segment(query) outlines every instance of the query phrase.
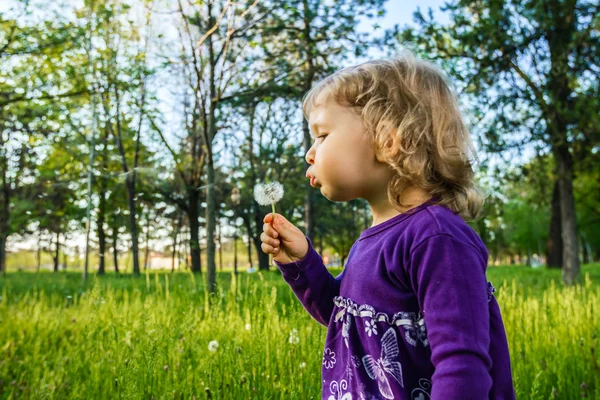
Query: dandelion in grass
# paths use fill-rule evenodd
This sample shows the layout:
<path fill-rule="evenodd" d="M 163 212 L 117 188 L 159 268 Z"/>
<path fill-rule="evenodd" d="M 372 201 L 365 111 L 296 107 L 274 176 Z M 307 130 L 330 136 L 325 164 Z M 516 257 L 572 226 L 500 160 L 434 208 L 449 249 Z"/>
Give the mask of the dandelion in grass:
<path fill-rule="evenodd" d="M 284 193 L 284 189 L 282 184 L 278 182 L 274 181 L 274 182 L 264 184 L 260 183 L 255 185 L 254 190 L 254 198 L 260 205 L 265 206 L 271 205 L 273 214 L 275 214 L 275 203 L 282 199 Z M 272 254 L 269 254 L 269 264 L 272 265 Z"/>
<path fill-rule="evenodd" d="M 299 338 L 297 329 L 293 329 L 290 334 L 289 339 L 289 343 L 294 345 L 299 343 Z"/>
<path fill-rule="evenodd" d="M 251 325 L 252 324 L 248 323 L 245 325 L 245 329 L 248 331 L 252 330 L 251 329 Z"/>
<path fill-rule="evenodd" d="M 307 363 L 306 365 L 306 362 L 301 362 L 303 363 L 300 363 L 299 367 L 302 369 L 306 367 Z"/>
<path fill-rule="evenodd" d="M 214 340 L 210 342 L 208 346 L 209 351 L 214 352 L 216 352 L 218 348 L 219 345 L 217 341 L 215 340 Z"/>

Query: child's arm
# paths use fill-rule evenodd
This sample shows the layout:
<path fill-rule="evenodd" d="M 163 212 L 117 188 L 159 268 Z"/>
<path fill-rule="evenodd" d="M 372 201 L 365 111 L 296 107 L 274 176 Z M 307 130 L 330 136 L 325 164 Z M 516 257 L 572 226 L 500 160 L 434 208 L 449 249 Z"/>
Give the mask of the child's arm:
<path fill-rule="evenodd" d="M 431 359 L 435 369 L 432 379 L 431 400 L 452 399 L 487 399 L 492 386 L 490 372 L 492 361 L 489 354 L 490 340 L 490 322 L 487 293 L 487 282 L 485 273 L 487 261 L 477 247 L 449 235 L 439 234 L 425 239 L 411 250 L 409 272 L 411 284 L 417 295 L 420 307 L 423 311 L 428 338 L 432 354 Z"/>
<path fill-rule="evenodd" d="M 263 252 L 274 255 L 273 260 L 282 272 L 284 280 L 288 283 L 309 314 L 320 323 L 327 326 L 333 309 L 333 298 L 339 294 L 341 280 L 343 273 L 336 278 L 331 275 L 324 265 L 320 256 L 314 249 L 310 240 L 300 229 L 291 223 L 283 216 L 279 214 L 268 214 L 263 220 L 263 233 L 261 234 L 262 248 Z"/>
<path fill-rule="evenodd" d="M 326 268 L 320 256 L 313 247 L 312 243 L 308 237 L 305 237 L 309 245 L 309 249 L 304 259 L 294 262 L 283 264 L 275 261 L 277 267 L 281 270 L 283 278 L 290 286 L 293 291 L 304 307 L 313 318 L 320 323 L 327 326 L 333 310 L 333 298 L 339 294 L 341 281 L 343 272 L 335 279 Z"/>

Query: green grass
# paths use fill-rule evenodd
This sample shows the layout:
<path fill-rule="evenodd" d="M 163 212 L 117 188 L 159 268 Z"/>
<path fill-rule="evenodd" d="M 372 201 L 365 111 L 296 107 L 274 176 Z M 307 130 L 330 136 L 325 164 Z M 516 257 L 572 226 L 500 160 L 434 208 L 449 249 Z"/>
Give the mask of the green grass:
<path fill-rule="evenodd" d="M 301 399 L 320 398 L 320 377 L 321 357 L 326 330 L 308 316 L 277 271 L 255 274 L 241 273 L 235 280 L 231 273 L 218 274 L 219 293 L 212 301 L 204 290 L 201 278 L 187 273 L 152 273 L 138 277 L 110 274 L 97 279 L 93 274 L 85 285 L 80 273 L 10 272 L 0 283 L 0 398 L 69 399 L 121 398 L 196 399 Z M 600 398 L 600 369 L 598 365 L 600 318 L 595 315 L 600 304 L 600 265 L 586 265 L 582 270 L 585 281 L 581 287 L 562 288 L 559 270 L 533 270 L 522 267 L 490 267 L 487 278 L 495 284 L 509 342 L 517 399 L 561 399 Z M 289 337 L 296 328 L 300 342 L 290 344 Z M 209 343 L 215 339 L 219 344 L 216 352 L 209 351 Z"/>

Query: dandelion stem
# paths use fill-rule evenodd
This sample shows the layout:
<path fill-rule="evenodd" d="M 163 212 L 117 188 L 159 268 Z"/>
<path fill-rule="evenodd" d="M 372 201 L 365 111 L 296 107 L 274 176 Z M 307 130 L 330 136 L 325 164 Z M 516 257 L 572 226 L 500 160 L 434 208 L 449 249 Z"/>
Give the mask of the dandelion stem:
<path fill-rule="evenodd" d="M 273 215 L 272 226 L 274 225 L 275 213 L 275 203 L 272 203 L 272 209 Z M 269 266 L 272 266 L 273 264 L 273 254 L 270 253 L 269 256 Z"/>

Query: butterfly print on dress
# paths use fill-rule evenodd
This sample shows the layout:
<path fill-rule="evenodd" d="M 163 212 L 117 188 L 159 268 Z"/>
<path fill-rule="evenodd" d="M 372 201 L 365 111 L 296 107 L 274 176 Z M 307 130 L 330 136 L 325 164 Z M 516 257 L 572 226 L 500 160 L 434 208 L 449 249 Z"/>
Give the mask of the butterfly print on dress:
<path fill-rule="evenodd" d="M 388 379 L 389 374 L 403 387 L 402 367 L 399 361 L 397 360 L 399 355 L 398 342 L 395 330 L 392 326 L 385 333 L 382 338 L 381 356 L 377 360 L 370 355 L 365 355 L 362 359 L 365 369 L 370 378 L 377 381 L 380 392 L 385 399 L 395 399 Z"/>

